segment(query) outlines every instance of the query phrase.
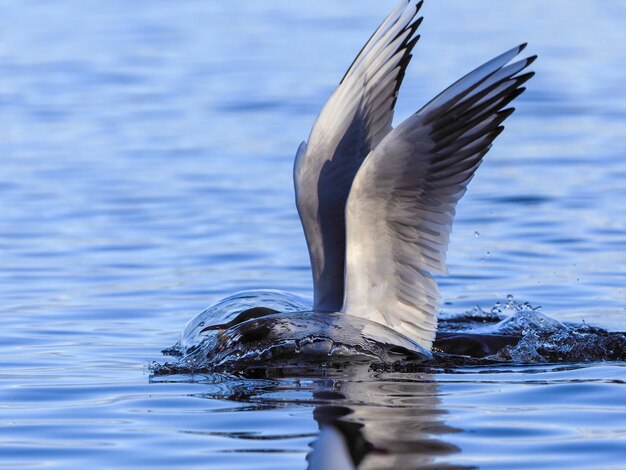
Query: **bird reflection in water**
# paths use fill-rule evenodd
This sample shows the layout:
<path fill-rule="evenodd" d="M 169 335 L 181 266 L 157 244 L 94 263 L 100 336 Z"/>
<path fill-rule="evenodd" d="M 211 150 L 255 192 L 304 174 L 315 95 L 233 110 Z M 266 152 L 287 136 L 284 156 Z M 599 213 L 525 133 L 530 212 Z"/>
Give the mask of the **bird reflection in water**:
<path fill-rule="evenodd" d="M 459 448 L 445 441 L 444 435 L 461 431 L 445 423 L 446 410 L 442 409 L 436 383 L 430 373 L 411 374 L 375 373 L 365 364 L 349 366 L 342 371 L 337 371 L 336 376 L 315 383 L 320 389 L 312 394 L 320 402 L 312 413 L 320 428 L 320 436 L 311 444 L 312 449 L 308 456 L 309 469 L 316 470 L 327 468 L 340 469 L 369 468 L 429 468 L 437 465 L 438 458 L 460 452 Z"/>
<path fill-rule="evenodd" d="M 328 469 L 381 468 L 442 468 L 439 462 L 442 457 L 461 452 L 459 448 L 445 441 L 447 435 L 462 431 L 446 424 L 447 411 L 442 407 L 437 384 L 430 373 L 383 372 L 375 371 L 367 362 L 355 363 L 333 367 L 265 367 L 249 368 L 234 380 L 211 376 L 211 383 L 219 383 L 218 392 L 203 394 L 205 398 L 252 404 L 262 410 L 276 410 L 289 406 L 303 407 L 314 406 L 312 416 L 319 428 L 319 433 L 311 435 L 310 450 L 306 458 L 310 470 Z M 446 464 L 443 468 L 469 468 Z"/>

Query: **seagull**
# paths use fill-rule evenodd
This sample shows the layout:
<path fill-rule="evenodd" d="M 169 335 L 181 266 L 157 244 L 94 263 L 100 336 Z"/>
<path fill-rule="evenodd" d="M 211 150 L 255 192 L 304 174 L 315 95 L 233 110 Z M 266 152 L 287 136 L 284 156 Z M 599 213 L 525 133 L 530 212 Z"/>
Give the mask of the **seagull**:
<path fill-rule="evenodd" d="M 297 210 L 304 230 L 311 263 L 314 287 L 313 312 L 339 312 L 384 325 L 430 350 L 436 334 L 440 293 L 432 274 L 447 274 L 445 259 L 456 206 L 494 140 L 503 130 L 502 124 L 515 110 L 508 105 L 526 89 L 522 85 L 535 74 L 525 70 L 537 56 L 515 59 L 527 45 L 522 44 L 488 61 L 459 80 L 394 128 L 392 122 L 397 96 L 414 48 L 420 37 L 417 32 L 423 19 L 419 14 L 424 1 L 402 0 L 380 25 L 357 56 L 317 117 L 307 141 L 301 144 L 295 157 L 294 178 Z"/>

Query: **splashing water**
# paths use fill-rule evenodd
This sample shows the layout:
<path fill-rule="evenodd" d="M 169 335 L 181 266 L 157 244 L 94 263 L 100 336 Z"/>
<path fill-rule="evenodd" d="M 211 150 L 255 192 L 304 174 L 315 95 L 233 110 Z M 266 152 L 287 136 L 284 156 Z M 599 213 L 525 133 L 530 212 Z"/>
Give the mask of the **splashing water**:
<path fill-rule="evenodd" d="M 230 323 L 243 312 L 252 309 L 264 308 L 279 312 L 294 312 L 311 311 L 313 305 L 312 300 L 307 298 L 281 291 L 273 290 L 250 290 L 240 292 L 223 299 L 194 317 L 188 322 L 181 336 L 181 340 L 173 349 L 185 353 L 190 349 L 198 346 L 207 336 L 203 331 L 207 327 Z"/>
<path fill-rule="evenodd" d="M 563 323 L 541 312 L 541 307 L 535 307 L 526 302 L 518 303 L 510 294 L 505 304 L 497 303 L 488 313 L 478 307 L 465 314 L 454 316 L 441 315 L 439 341 L 434 344 L 446 346 L 444 354 L 464 356 L 463 343 L 474 341 L 483 347 L 477 355 L 475 346 L 468 355 L 481 358 L 485 362 L 509 362 L 529 364 L 546 363 L 569 363 L 618 360 L 626 360 L 626 334 L 611 332 L 585 324 Z"/>
<path fill-rule="evenodd" d="M 180 358 L 176 364 L 154 364 L 152 370 L 153 374 L 190 373 L 291 364 L 336 364 L 345 361 L 368 361 L 384 365 L 421 364 L 437 365 L 451 362 L 456 364 L 506 362 L 527 364 L 626 360 L 626 335 L 581 324 L 563 323 L 547 315 L 528 303 L 519 303 L 510 295 L 504 304 L 498 302 L 488 312 L 479 307 L 460 315 L 440 315 L 439 330 L 432 354 L 408 338 L 380 324 L 340 313 L 312 313 L 310 299 L 279 291 L 259 290 L 241 292 L 222 300 L 193 318 L 187 325 L 178 344 L 163 353 Z"/>
<path fill-rule="evenodd" d="M 390 363 L 407 360 L 420 361 L 432 359 L 432 355 L 417 343 L 385 326 L 374 322 L 340 313 L 321 313 L 311 312 L 311 300 L 280 291 L 258 290 L 242 292 L 229 297 L 202 312 L 188 323 L 178 343 L 163 353 L 180 358 L 177 364 L 156 365 L 152 367 L 154 374 L 200 372 L 227 369 L 244 365 L 251 367 L 280 363 L 302 364 L 350 361 L 371 361 Z"/>

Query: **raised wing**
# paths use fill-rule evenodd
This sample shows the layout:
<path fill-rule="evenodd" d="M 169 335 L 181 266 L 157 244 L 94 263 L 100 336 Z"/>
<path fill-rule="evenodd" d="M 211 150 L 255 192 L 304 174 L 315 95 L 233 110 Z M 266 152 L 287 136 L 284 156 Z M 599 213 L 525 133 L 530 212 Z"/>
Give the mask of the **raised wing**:
<path fill-rule="evenodd" d="M 337 311 L 341 308 L 344 292 L 345 229 L 345 204 L 355 175 L 364 159 L 391 129 L 394 106 L 405 69 L 411 58 L 411 51 L 420 36 L 414 35 L 423 18 L 415 18 L 423 2 L 413 5 L 411 0 L 402 0 L 378 28 L 359 54 L 317 118 L 309 138 L 308 145 L 303 143 L 298 151 L 294 169 L 297 208 L 303 225 L 311 260 L 314 284 L 314 309 L 318 311 Z"/>
<path fill-rule="evenodd" d="M 456 205 L 495 138 L 503 130 L 502 123 L 515 109 L 505 107 L 524 90 L 523 85 L 534 73 L 520 74 L 536 57 L 529 58 L 509 64 L 526 46 L 522 45 L 486 63 L 457 82 L 388 134 L 366 159 L 355 178 L 347 204 L 347 243 L 346 288 L 343 311 L 381 323 L 430 348 L 436 332 L 439 294 L 436 282 L 429 273 L 446 273 L 445 257 Z"/>

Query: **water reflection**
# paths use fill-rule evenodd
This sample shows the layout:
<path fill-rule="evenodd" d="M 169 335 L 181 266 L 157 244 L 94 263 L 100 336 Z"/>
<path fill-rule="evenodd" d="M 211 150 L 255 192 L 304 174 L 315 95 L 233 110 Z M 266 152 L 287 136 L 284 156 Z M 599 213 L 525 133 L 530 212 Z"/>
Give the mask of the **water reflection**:
<path fill-rule="evenodd" d="M 312 450 L 307 456 L 309 470 L 319 470 L 327 468 L 334 468 L 342 470 L 356 468 L 368 454 L 375 450 L 379 451 L 373 444 L 366 439 L 362 431 L 363 424 L 340 419 L 351 414 L 352 410 L 348 407 L 328 405 L 324 405 L 316 408 L 313 415 L 315 420 L 319 423 L 320 432 L 316 440 L 311 444 Z"/>
<path fill-rule="evenodd" d="M 211 390 L 200 396 L 214 400 L 225 400 L 248 405 L 240 409 L 246 412 L 257 410 L 277 410 L 287 407 L 313 406 L 312 416 L 319 430 L 319 434 L 311 434 L 310 451 L 306 457 L 310 469 L 333 468 L 418 468 L 442 467 L 437 463 L 443 457 L 460 452 L 460 448 L 446 441 L 446 435 L 462 431 L 446 424 L 447 411 L 442 407 L 438 386 L 432 374 L 420 372 L 410 374 L 374 371 L 368 363 L 351 363 L 335 368 L 318 367 L 266 368 L 252 368 L 236 377 L 229 375 L 208 375 L 199 381 L 197 377 L 179 377 L 184 381 L 196 381 L 209 385 Z M 235 439 L 251 439 L 250 435 L 239 432 L 222 434 Z M 153 381 L 176 380 L 171 377 L 153 377 Z"/>
<path fill-rule="evenodd" d="M 354 433 L 359 432 L 361 439 L 353 437 L 346 440 L 355 456 L 367 450 L 363 458 L 363 468 L 425 468 L 436 463 L 437 458 L 459 452 L 459 448 L 445 441 L 442 436 L 460 431 L 445 424 L 446 411 L 441 407 L 437 385 L 430 373 L 403 374 L 401 379 L 384 374 L 376 374 L 365 364 L 351 366 L 324 381 L 317 382 L 319 388 L 318 395 L 330 390 L 342 398 L 333 399 L 331 406 L 341 406 L 345 414 L 333 416 L 326 404 L 318 405 L 314 413 L 321 430 L 320 438 L 324 438 L 324 428 L 333 424 L 340 429 L 346 422 L 357 426 L 347 429 Z M 314 446 L 312 454 L 325 451 L 323 447 Z M 369 446 L 363 446 L 364 440 Z"/>

